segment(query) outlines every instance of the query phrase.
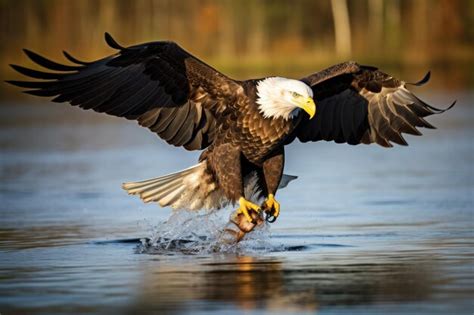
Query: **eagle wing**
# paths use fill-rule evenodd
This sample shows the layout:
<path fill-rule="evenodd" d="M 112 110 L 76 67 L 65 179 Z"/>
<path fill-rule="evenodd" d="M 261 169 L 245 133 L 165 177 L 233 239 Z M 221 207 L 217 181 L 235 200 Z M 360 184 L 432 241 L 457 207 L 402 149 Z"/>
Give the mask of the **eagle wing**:
<path fill-rule="evenodd" d="M 54 97 L 53 102 L 68 102 L 72 105 L 129 119 L 137 120 L 139 124 L 150 129 L 170 144 L 192 150 L 204 149 L 212 143 L 220 120 L 235 104 L 232 98 L 236 98 L 241 87 L 239 83 L 231 79 L 197 59 L 173 42 L 153 42 L 124 48 L 116 43 L 107 32 L 104 37 L 109 46 L 118 50 L 117 54 L 92 62 L 79 61 L 64 51 L 64 56 L 75 65 L 65 65 L 54 62 L 28 50 L 24 50 L 27 56 L 37 64 L 55 72 L 43 72 L 15 65 L 11 65 L 14 69 L 24 75 L 41 80 L 31 81 L 6 81 L 12 84 L 27 89 L 26 93 L 39 96 Z"/>
<path fill-rule="evenodd" d="M 315 117 L 311 119 L 304 115 L 289 141 L 293 141 L 296 137 L 303 142 L 324 140 L 339 143 L 357 144 L 362 143 L 366 144 L 375 143 L 385 147 L 393 147 L 391 142 L 403 145 L 408 145 L 401 133 L 421 135 L 421 132 L 415 127 L 435 128 L 422 117 L 443 112 L 454 106 L 455 102 L 448 108 L 444 110 L 438 109 L 425 103 L 406 88 L 406 83 L 378 70 L 377 68 L 368 66 L 360 66 L 352 62 L 337 65 L 301 79 L 312 88 L 317 110 Z M 430 72 L 422 80 L 412 85 L 422 85 L 429 80 Z"/>

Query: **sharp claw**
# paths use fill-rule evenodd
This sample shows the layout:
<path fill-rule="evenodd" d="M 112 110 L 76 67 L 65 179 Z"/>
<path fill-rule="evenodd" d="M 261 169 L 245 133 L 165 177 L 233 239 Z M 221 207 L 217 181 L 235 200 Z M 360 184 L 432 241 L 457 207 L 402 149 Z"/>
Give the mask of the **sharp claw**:
<path fill-rule="evenodd" d="M 266 214 L 266 218 L 265 219 L 267 222 L 271 223 L 275 222 L 279 215 L 280 211 L 280 207 L 279 203 L 275 200 L 273 194 L 269 194 L 268 198 L 267 199 L 262 206 Z"/>
<path fill-rule="evenodd" d="M 256 222 L 252 217 L 249 212 L 249 210 L 251 211 L 255 211 L 258 215 L 261 211 L 260 207 L 254 204 L 242 197 L 239 200 L 239 209 L 237 210 L 237 214 L 241 213 L 244 215 L 248 222 L 255 224 L 256 224 Z"/>
<path fill-rule="evenodd" d="M 271 214 L 270 215 L 267 211 L 265 219 L 268 223 L 274 223 L 276 221 L 277 217 Z"/>
<path fill-rule="evenodd" d="M 248 222 L 253 223 L 253 219 L 252 218 L 248 212 L 243 212 L 243 213 L 246 218 Z"/>

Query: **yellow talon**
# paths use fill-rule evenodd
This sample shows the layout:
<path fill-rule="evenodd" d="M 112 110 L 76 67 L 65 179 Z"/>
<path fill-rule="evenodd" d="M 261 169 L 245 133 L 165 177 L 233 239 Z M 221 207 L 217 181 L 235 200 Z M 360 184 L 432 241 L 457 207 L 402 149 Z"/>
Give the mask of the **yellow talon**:
<path fill-rule="evenodd" d="M 244 197 L 240 197 L 239 202 L 239 207 L 237 210 L 237 215 L 241 213 L 245 216 L 248 221 L 249 222 L 253 222 L 253 220 L 249 212 L 249 210 L 252 210 L 258 212 L 256 213 L 260 213 L 261 210 L 259 206 L 251 202 L 246 200 Z"/>
<path fill-rule="evenodd" d="M 275 199 L 273 194 L 269 194 L 267 199 L 264 203 L 262 207 L 269 215 L 274 217 L 275 219 L 279 216 L 280 210 L 280 205 Z"/>

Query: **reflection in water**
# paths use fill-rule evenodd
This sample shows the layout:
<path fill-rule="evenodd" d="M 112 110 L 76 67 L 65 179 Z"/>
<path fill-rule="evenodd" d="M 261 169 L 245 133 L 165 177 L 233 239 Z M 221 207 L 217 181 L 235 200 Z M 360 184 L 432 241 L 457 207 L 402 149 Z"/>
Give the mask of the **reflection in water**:
<path fill-rule="evenodd" d="M 308 263 L 295 265 L 286 263 L 279 259 L 263 259 L 246 256 L 228 257 L 219 262 L 203 263 L 198 264 L 191 260 L 185 265 L 173 266 L 173 264 L 154 265 L 144 271 L 139 297 L 128 311 L 132 314 L 144 310 L 161 310 L 172 311 L 189 310 L 199 306 L 200 301 L 215 301 L 210 305 L 231 303 L 233 308 L 244 310 L 257 309 L 299 311 L 317 310 L 322 307 L 334 305 L 362 305 L 376 303 L 380 301 L 395 302 L 424 301 L 433 294 L 433 275 L 435 271 L 433 263 L 420 257 L 404 257 L 399 261 L 369 263 L 351 263 L 350 260 L 358 261 L 357 257 L 347 257 L 344 263 L 337 260 L 338 264 L 328 263 L 313 255 L 304 255 Z M 318 261 L 311 262 L 312 258 Z"/>

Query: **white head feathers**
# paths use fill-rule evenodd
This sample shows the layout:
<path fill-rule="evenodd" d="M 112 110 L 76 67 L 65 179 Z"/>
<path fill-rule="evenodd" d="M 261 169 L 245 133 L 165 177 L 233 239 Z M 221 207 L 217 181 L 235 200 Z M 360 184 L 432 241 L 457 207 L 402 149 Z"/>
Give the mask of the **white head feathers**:
<path fill-rule="evenodd" d="M 295 104 L 294 97 L 295 93 L 306 98 L 314 96 L 311 88 L 301 81 L 279 77 L 269 77 L 259 82 L 257 86 L 257 96 L 258 94 L 257 102 L 260 111 L 265 118 L 276 118 L 280 117 L 287 120 L 296 116 L 301 109 Z"/>

